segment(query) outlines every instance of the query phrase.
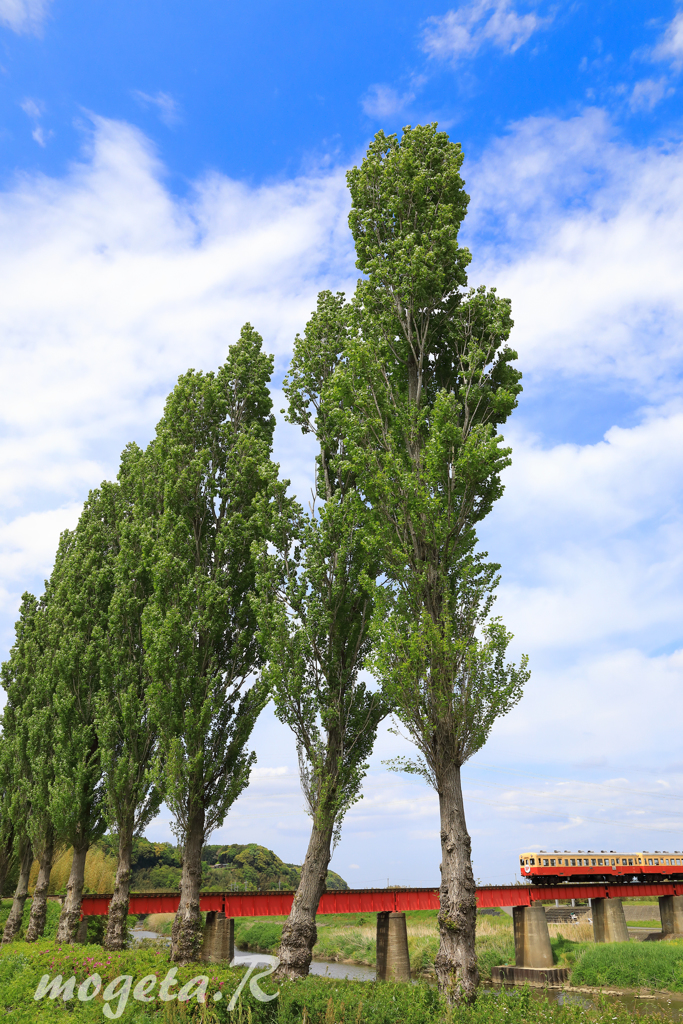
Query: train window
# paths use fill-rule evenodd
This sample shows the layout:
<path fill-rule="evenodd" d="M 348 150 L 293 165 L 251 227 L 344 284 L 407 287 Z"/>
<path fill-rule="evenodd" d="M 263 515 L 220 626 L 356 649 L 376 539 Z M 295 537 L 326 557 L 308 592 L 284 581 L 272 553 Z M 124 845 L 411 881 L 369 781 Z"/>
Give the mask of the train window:
<path fill-rule="evenodd" d="M 615 860 L 613 857 L 611 860 L 611 864 L 614 865 L 615 865 Z"/>
<path fill-rule="evenodd" d="M 654 861 L 655 865 L 659 865 L 659 858 L 655 858 Z"/>
<path fill-rule="evenodd" d="M 543 866 L 548 866 L 548 860 L 547 858 L 543 858 Z"/>
<path fill-rule="evenodd" d="M 551 857 L 550 864 L 551 866 L 555 866 L 555 859 L 552 859 Z"/>
<path fill-rule="evenodd" d="M 595 858 L 591 858 L 591 865 L 594 866 L 596 865 L 596 860 Z"/>
<path fill-rule="evenodd" d="M 642 860 L 641 858 L 637 858 L 637 862 L 638 864 L 642 864 Z M 629 863 L 632 863 L 631 859 L 630 861 L 629 859 Z"/>
<path fill-rule="evenodd" d="M 566 858 L 565 857 L 564 864 L 565 866 L 569 866 L 569 860 Z"/>
<path fill-rule="evenodd" d="M 652 858 L 649 858 L 648 860 L 648 864 L 651 865 L 653 864 L 653 862 Z"/>
<path fill-rule="evenodd" d="M 664 863 L 667 865 L 669 865 L 669 859 L 667 859 L 669 858 L 665 859 Z"/>
<path fill-rule="evenodd" d="M 602 858 L 598 858 L 598 865 L 602 866 L 603 865 L 603 861 Z"/>
<path fill-rule="evenodd" d="M 531 858 L 530 861 L 531 866 L 535 866 L 535 859 L 533 858 Z"/>
<path fill-rule="evenodd" d="M 527 858 L 525 862 L 528 867 L 529 864 L 529 859 Z"/>
<path fill-rule="evenodd" d="M 570 861 L 570 865 L 572 866 L 576 866 L 576 862 L 574 858 L 571 858 Z"/>
<path fill-rule="evenodd" d="M 680 865 L 681 864 L 681 860 L 680 858 L 676 858 L 676 865 Z"/>
<path fill-rule="evenodd" d="M 585 866 L 589 866 L 589 859 L 587 858 L 584 859 L 584 864 Z"/>

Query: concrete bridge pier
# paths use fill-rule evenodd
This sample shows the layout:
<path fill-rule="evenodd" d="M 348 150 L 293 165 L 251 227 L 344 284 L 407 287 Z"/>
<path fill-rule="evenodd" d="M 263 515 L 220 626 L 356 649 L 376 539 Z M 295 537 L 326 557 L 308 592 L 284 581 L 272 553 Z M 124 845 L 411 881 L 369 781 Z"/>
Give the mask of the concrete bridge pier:
<path fill-rule="evenodd" d="M 515 959 L 517 967 L 532 968 L 550 968 L 554 965 L 547 923 L 545 907 L 539 902 L 528 906 L 514 906 L 513 911 L 513 921 L 515 945 Z"/>
<path fill-rule="evenodd" d="M 594 942 L 599 943 L 629 942 L 629 935 L 621 898 L 593 898 L 591 907 L 593 920 Z"/>
<path fill-rule="evenodd" d="M 378 980 L 385 981 L 410 981 L 410 966 L 405 913 L 384 911 L 377 914 L 377 966 L 376 975 Z"/>
<path fill-rule="evenodd" d="M 204 930 L 203 943 L 200 956 L 203 961 L 212 962 L 226 961 L 231 962 L 234 956 L 234 918 L 226 918 L 225 913 L 218 911 L 208 911 Z"/>
<path fill-rule="evenodd" d="M 527 906 L 513 906 L 513 921 L 515 945 L 515 966 L 505 965 L 492 968 L 492 981 L 504 984 L 527 984 L 538 987 L 561 984 L 568 979 L 568 968 L 554 967 L 545 909 L 541 903 L 537 902 Z"/>
<path fill-rule="evenodd" d="M 683 935 L 683 896 L 663 896 L 658 898 L 662 927 L 662 935 Z"/>

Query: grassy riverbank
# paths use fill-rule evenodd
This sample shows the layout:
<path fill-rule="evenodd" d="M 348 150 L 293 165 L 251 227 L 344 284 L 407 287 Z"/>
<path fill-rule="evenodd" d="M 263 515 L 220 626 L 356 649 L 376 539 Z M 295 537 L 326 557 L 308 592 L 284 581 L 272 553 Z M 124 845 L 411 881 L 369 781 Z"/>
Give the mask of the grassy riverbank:
<path fill-rule="evenodd" d="M 269 977 L 258 981 L 262 993 L 278 996 L 269 1002 L 258 1001 L 246 986 L 232 1013 L 227 1007 L 245 971 L 218 965 L 196 964 L 177 969 L 177 982 L 170 1000 L 162 1003 L 157 997 L 160 983 L 170 968 L 167 949 L 138 949 L 111 955 L 96 946 L 60 947 L 44 940 L 35 944 L 15 943 L 0 949 L 0 1016 L 14 1024 L 67 1024 L 100 1024 L 105 1019 L 120 1019 L 126 1024 L 170 1024 L 174 1022 L 201 1022 L 205 1024 L 372 1024 L 570 1024 L 629 1024 L 634 1018 L 624 1006 L 607 1001 L 595 1008 L 576 1005 L 556 1005 L 523 990 L 482 994 L 473 1007 L 448 1009 L 432 984 L 377 984 L 310 977 L 302 981 L 275 984 Z M 91 999 L 34 997 L 42 975 L 75 977 L 77 986 L 96 973 L 102 978 L 101 990 Z M 175 997 L 181 987 L 205 972 L 207 1002 L 200 1004 L 193 998 L 181 1004 Z M 134 987 L 147 976 L 147 991 L 152 991 L 151 1001 L 144 1004 L 134 999 Z M 128 998 L 121 996 L 128 976 Z M 106 987 L 115 981 L 113 995 Z"/>

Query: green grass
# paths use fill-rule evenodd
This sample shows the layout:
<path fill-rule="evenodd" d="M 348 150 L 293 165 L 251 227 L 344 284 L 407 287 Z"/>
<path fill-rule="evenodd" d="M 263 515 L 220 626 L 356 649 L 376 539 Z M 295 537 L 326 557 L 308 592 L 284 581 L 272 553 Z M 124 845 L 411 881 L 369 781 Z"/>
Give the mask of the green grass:
<path fill-rule="evenodd" d="M 583 985 L 601 987 L 661 989 L 676 992 L 683 992 L 683 941 L 650 943 L 584 944 L 582 949 L 576 952 L 572 968 L 571 981 L 572 985 Z"/>
<path fill-rule="evenodd" d="M 354 982 L 312 977 L 298 982 L 279 982 L 279 997 L 268 1003 L 259 1002 L 250 994 L 248 985 L 233 1014 L 227 1011 L 228 997 L 216 1003 L 212 995 L 219 990 L 231 996 L 243 975 L 243 969 L 194 963 L 176 971 L 180 985 L 205 972 L 209 979 L 207 1004 L 154 1001 L 144 1005 L 130 998 L 120 1017 L 124 1024 L 172 1024 L 195 1021 L 204 1024 L 379 1024 L 597 1024 L 606 1020 L 613 1024 L 630 1024 L 632 1017 L 622 1005 L 606 1003 L 593 1009 L 576 1006 L 558 1006 L 532 995 L 528 990 L 482 994 L 474 1006 L 449 1011 L 433 985 Z M 35 944 L 15 943 L 0 949 L 0 1016 L 11 1024 L 103 1024 L 105 1005 L 115 1011 L 117 1000 L 104 1005 L 101 995 L 90 1002 L 43 998 L 38 1004 L 33 997 L 42 974 L 67 978 L 75 974 L 78 984 L 95 971 L 103 978 L 103 986 L 121 975 L 132 975 L 134 982 L 151 973 L 162 979 L 169 967 L 168 952 L 157 948 L 107 954 L 98 946 L 59 947 L 54 943 L 43 941 Z M 277 987 L 269 978 L 259 982 L 264 991 L 274 993 Z"/>
<path fill-rule="evenodd" d="M 647 920 L 643 921 L 639 920 L 635 921 L 631 921 L 627 919 L 626 923 L 628 927 L 637 927 L 657 929 L 660 930 L 662 926 L 661 920 Z"/>

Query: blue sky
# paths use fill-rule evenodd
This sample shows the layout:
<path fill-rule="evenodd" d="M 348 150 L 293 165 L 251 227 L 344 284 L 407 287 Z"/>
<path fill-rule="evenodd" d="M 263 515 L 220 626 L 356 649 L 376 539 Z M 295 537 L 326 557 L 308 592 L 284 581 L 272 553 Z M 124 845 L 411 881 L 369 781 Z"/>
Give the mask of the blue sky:
<path fill-rule="evenodd" d="M 525 392 L 504 434 L 514 450 L 504 496 L 481 530 L 482 543 L 503 566 L 497 610 L 515 635 L 515 653 L 529 652 L 533 674 L 521 707 L 497 725 L 487 746 L 464 771 L 477 877 L 491 882 L 515 878 L 517 851 L 527 848 L 683 849 L 683 764 L 679 724 L 683 675 L 682 561 L 683 405 L 681 398 L 683 288 L 683 8 L 673 2 L 526 3 L 507 0 L 443 3 L 251 4 L 51 0 L 0 0 L 0 366 L 3 385 L 0 432 L 0 655 L 9 649 L 20 595 L 48 575 L 60 529 L 73 524 L 88 489 L 115 475 L 119 452 L 128 441 L 148 442 L 168 391 L 187 367 L 215 368 L 247 319 L 276 356 L 275 405 L 294 336 L 304 325 L 320 288 L 353 290 L 355 275 L 344 175 L 377 131 L 435 120 L 465 149 L 464 174 L 472 200 L 462 235 L 474 254 L 469 281 L 494 285 L 511 299 Z M 439 859 L 437 800 L 420 782 L 387 774 L 380 763 L 406 746 L 383 729 L 361 803 L 351 811 L 332 865 L 355 885 L 436 883 Z M 266 712 L 253 739 L 259 760 L 254 779 L 214 841 L 263 842 L 291 862 L 303 859 L 307 835 L 291 737 Z M 302 497 L 310 485 L 312 451 L 297 433 L 280 422 L 275 443 L 283 471 Z M 147 833 L 171 839 L 167 813 Z"/>

